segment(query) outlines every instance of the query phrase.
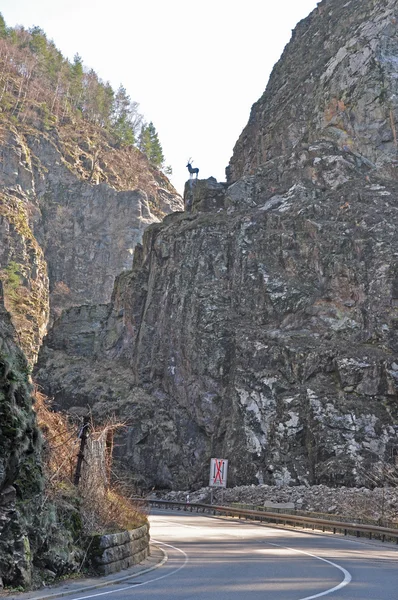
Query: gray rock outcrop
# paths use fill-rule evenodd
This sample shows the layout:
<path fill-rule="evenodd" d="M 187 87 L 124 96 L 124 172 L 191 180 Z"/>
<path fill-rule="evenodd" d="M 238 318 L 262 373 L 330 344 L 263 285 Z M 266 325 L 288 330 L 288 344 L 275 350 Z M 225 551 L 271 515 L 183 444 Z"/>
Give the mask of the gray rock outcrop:
<path fill-rule="evenodd" d="M 323 164 L 307 160 L 308 145 L 321 139 L 335 143 L 341 150 L 351 152 L 386 176 L 396 176 L 397 123 L 398 105 L 396 70 L 396 58 L 398 54 L 398 42 L 396 32 L 397 7 L 395 0 L 382 0 L 378 2 L 358 0 L 323 0 L 309 16 L 298 24 L 279 61 L 275 66 L 264 94 L 252 107 L 250 118 L 237 143 L 228 170 L 228 181 L 236 181 L 245 175 L 266 174 L 268 187 L 301 179 L 304 171 L 308 179 L 321 186 L 329 183 L 322 176 Z"/>

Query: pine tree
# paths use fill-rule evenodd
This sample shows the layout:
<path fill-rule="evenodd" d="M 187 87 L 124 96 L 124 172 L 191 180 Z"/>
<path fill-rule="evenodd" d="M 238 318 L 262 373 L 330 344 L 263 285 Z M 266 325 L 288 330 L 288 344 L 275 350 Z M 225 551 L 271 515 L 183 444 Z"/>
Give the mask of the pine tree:
<path fill-rule="evenodd" d="M 29 42 L 29 46 L 33 53 L 39 56 L 45 57 L 47 53 L 47 39 L 45 34 L 42 29 L 37 26 L 35 26 L 28 30 L 31 35 L 31 37 Z"/>
<path fill-rule="evenodd" d="M 135 143 L 137 131 L 142 120 L 142 116 L 138 112 L 138 103 L 132 102 L 125 89 L 121 84 L 114 98 L 112 118 L 112 125 L 111 129 L 119 142 L 123 145 L 130 145 Z"/>
<path fill-rule="evenodd" d="M 73 64 L 71 66 L 71 72 L 72 80 L 73 78 L 76 82 L 80 82 L 83 78 L 83 74 L 84 72 L 82 59 L 78 53 L 76 53 L 73 60 Z"/>
<path fill-rule="evenodd" d="M 53 41 L 47 42 L 46 62 L 45 63 L 46 73 L 50 80 L 53 84 L 59 82 L 61 72 L 66 70 L 67 66 L 67 62 L 61 53 L 56 47 Z"/>
<path fill-rule="evenodd" d="M 83 80 L 84 72 L 82 59 L 79 54 L 75 54 L 73 63 L 70 68 L 70 89 L 71 101 L 74 108 L 81 110 L 82 106 L 83 90 Z"/>
<path fill-rule="evenodd" d="M 8 36 L 8 32 L 6 24 L 4 19 L 1 13 L 0 14 L 0 38 L 5 38 Z"/>
<path fill-rule="evenodd" d="M 142 127 L 142 128 L 140 133 L 138 146 L 141 152 L 145 154 L 148 158 L 149 159 L 151 144 L 150 133 L 147 125 L 145 123 Z"/>
<path fill-rule="evenodd" d="M 139 142 L 139 148 L 147 157 L 151 164 L 158 168 L 162 166 L 164 162 L 164 157 L 161 145 L 159 141 L 158 135 L 154 126 L 152 122 L 148 123 L 150 124 L 142 126 Z"/>
<path fill-rule="evenodd" d="M 158 168 L 160 168 L 164 161 L 164 157 L 161 145 L 155 127 L 151 121 L 148 126 L 150 136 L 151 144 L 150 150 L 149 159 L 152 164 Z"/>
<path fill-rule="evenodd" d="M 109 126 L 111 117 L 114 100 L 114 92 L 108 81 L 105 85 L 100 79 L 98 85 L 95 96 L 96 103 L 97 107 L 98 117 L 98 122 L 103 126 Z"/>

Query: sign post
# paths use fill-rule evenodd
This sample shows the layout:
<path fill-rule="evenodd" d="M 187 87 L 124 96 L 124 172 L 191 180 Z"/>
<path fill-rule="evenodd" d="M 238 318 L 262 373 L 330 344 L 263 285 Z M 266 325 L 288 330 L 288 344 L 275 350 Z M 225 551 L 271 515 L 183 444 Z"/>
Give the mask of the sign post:
<path fill-rule="evenodd" d="M 213 502 L 213 487 L 226 488 L 227 482 L 228 460 L 224 459 L 212 458 L 211 457 L 209 486 L 211 487 L 211 505 Z"/>

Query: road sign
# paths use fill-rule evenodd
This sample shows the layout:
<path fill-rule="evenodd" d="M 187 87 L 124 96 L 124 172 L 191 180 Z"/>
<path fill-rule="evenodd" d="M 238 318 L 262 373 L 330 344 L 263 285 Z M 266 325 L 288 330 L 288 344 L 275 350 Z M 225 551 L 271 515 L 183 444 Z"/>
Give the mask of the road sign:
<path fill-rule="evenodd" d="M 215 458 L 211 458 L 210 473 L 210 477 L 209 486 L 214 487 L 226 487 L 227 483 L 228 460 Z"/>

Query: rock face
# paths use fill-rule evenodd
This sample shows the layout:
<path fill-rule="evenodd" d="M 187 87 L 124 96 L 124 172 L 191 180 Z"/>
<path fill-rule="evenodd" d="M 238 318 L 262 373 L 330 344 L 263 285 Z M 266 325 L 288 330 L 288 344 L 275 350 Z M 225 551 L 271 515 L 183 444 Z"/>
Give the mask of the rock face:
<path fill-rule="evenodd" d="M 106 146 L 105 141 L 96 141 L 97 149 L 92 149 L 95 132 L 87 131 L 75 138 L 66 126 L 47 132 L 20 124 L 17 129 L 5 120 L 1 129 L 0 198 L 0 232 L 3 243 L 0 252 L 0 277 L 3 281 L 6 306 L 11 313 L 25 352 L 33 361 L 46 329 L 50 306 L 53 317 L 58 317 L 64 307 L 85 303 L 109 301 L 116 274 L 131 266 L 135 244 L 141 241 L 143 231 L 148 224 L 158 221 L 159 217 L 181 207 L 181 200 L 163 175 L 148 165 L 140 165 L 147 160 L 134 148 L 117 151 Z"/>
<path fill-rule="evenodd" d="M 18 582 L 20 585 L 30 583 L 31 567 L 31 553 L 27 522 L 23 515 L 16 508 L 16 501 L 36 501 L 42 494 L 44 481 L 41 468 L 40 451 L 41 447 L 39 432 L 36 426 L 27 376 L 28 366 L 22 353 L 15 344 L 13 327 L 4 306 L 0 302 L 0 443 L 2 451 L 0 457 L 0 583 Z"/>
<path fill-rule="evenodd" d="M 374 462 L 393 464 L 398 449 L 398 357 L 398 238 L 396 152 L 398 45 L 396 2 L 324 0 L 310 16 L 299 24 L 235 148 L 225 185 L 211 179 L 187 184 L 185 199 L 190 212 L 173 214 L 145 230 L 142 247 L 136 249 L 133 268 L 118 278 L 110 305 L 71 309 L 48 336 L 39 361 L 38 380 L 60 405 L 78 410 L 91 403 L 95 414 L 116 413 L 126 419 L 127 428 L 117 452 L 142 484 L 185 488 L 206 483 L 211 455 L 229 459 L 229 484 L 260 483 L 372 485 L 369 476 Z"/>
<path fill-rule="evenodd" d="M 47 265 L 41 248 L 33 232 L 33 219 L 37 216 L 38 208 L 33 196 L 34 184 L 32 166 L 26 146 L 15 130 L 14 134 L 3 133 L 3 144 L 0 148 L 1 155 L 0 170 L 0 278 L 3 282 L 4 298 L 5 305 L 12 315 L 14 324 L 20 336 L 20 344 L 29 360 L 33 361 L 36 355 L 47 325 L 49 314 L 49 283 L 47 273 Z"/>
<path fill-rule="evenodd" d="M 57 507 L 53 504 L 45 490 L 45 476 L 42 463 L 42 441 L 33 408 L 32 387 L 29 375 L 30 369 L 24 355 L 16 343 L 16 333 L 8 313 L 0 301 L 0 508 L 0 586 L 25 587 L 37 582 L 35 579 L 39 570 L 42 574 L 48 571 L 59 576 L 78 569 L 85 554 L 75 543 L 80 533 L 78 509 L 69 498 L 59 501 Z"/>
<path fill-rule="evenodd" d="M 306 150 L 308 145 L 321 139 L 336 143 L 340 149 L 360 154 L 362 160 L 368 160 L 383 175 L 396 175 L 397 127 L 398 104 L 396 70 L 396 58 L 398 54 L 398 41 L 396 33 L 397 6 L 395 0 L 382 0 L 378 3 L 359 0 L 323 0 L 313 12 L 296 27 L 291 40 L 273 71 L 268 86 L 260 100 L 253 106 L 248 124 L 236 144 L 229 168 L 229 181 L 235 181 L 246 175 L 266 173 L 268 185 L 286 184 L 288 178 L 292 182 L 303 176 L 303 169 L 309 179 L 321 185 L 319 171 L 322 166 L 307 160 Z"/>

